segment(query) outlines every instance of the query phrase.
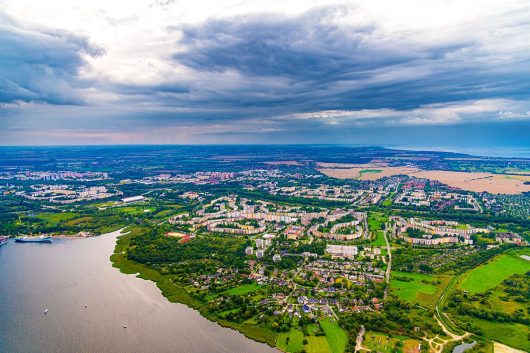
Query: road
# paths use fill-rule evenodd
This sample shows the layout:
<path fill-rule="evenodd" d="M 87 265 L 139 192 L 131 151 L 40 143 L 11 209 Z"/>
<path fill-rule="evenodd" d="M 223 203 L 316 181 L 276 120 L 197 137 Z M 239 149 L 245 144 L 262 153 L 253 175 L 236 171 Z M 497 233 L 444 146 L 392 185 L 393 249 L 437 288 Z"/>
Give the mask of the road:
<path fill-rule="evenodd" d="M 385 275 L 386 281 L 386 286 L 383 299 L 383 303 L 386 299 L 390 288 L 390 278 L 391 274 L 392 258 L 391 249 L 389 241 L 387 235 L 388 224 L 387 224 L 383 233 L 386 244 L 387 251 L 388 255 L 388 260 L 387 267 Z"/>
<path fill-rule="evenodd" d="M 363 326 L 361 326 L 361 328 L 357 336 L 356 341 L 355 352 L 359 352 L 362 350 L 366 350 L 362 345 L 363 337 L 365 333 L 365 327 Z"/>
<path fill-rule="evenodd" d="M 296 283 L 294 282 L 294 278 L 301 272 L 304 266 L 302 265 L 293 276 L 290 280 L 291 284 L 293 285 L 293 289 L 285 299 L 284 303 L 288 303 L 289 298 L 292 296 L 297 287 Z M 287 306 L 289 305 L 285 305 L 282 311 L 283 312 L 285 312 L 287 310 Z M 305 263 L 305 260 L 304 261 Z"/>

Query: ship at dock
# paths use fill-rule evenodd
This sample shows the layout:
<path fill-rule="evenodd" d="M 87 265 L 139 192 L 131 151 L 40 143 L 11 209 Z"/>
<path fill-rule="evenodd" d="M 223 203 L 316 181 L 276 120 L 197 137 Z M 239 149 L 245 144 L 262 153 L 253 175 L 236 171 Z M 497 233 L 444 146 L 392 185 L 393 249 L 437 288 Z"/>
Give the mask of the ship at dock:
<path fill-rule="evenodd" d="M 52 242 L 52 238 L 50 236 L 46 236 L 42 235 L 43 236 L 23 236 L 15 238 L 15 242 L 28 243 L 50 243 Z"/>
<path fill-rule="evenodd" d="M 0 246 L 2 246 L 8 243 L 8 237 L 4 236 L 0 236 Z"/>

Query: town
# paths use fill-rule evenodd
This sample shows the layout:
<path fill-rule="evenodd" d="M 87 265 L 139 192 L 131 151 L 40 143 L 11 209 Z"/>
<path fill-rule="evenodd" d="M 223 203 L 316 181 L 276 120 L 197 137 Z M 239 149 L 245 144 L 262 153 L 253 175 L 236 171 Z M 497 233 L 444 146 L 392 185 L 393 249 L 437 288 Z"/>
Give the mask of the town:
<path fill-rule="evenodd" d="M 309 165 L 277 161 L 249 167 L 217 168 L 213 171 L 197 170 L 138 173 L 131 175 L 121 172 L 51 171 L 11 170 L 1 173 L 0 200 L 11 212 L 4 214 L 0 227 L 5 238 L 38 235 L 59 238 L 95 236 L 119 228 L 128 229 L 116 246 L 122 249 L 113 256 L 114 265 L 123 270 L 141 273 L 148 278 L 153 270 L 161 276 L 151 279 L 163 284 L 163 294 L 198 310 L 206 317 L 284 351 L 295 352 L 311 351 L 311 347 L 322 345 L 333 347 L 333 352 L 373 351 L 414 353 L 447 351 L 465 340 L 443 315 L 447 315 L 478 342 L 484 335 L 495 338 L 495 333 L 485 333 L 477 320 L 482 313 L 470 311 L 461 277 L 482 263 L 505 256 L 517 266 L 530 238 L 526 215 L 513 201 L 527 196 L 475 192 L 448 186 L 440 182 L 408 175 L 393 175 L 371 180 L 330 178 Z M 525 323 L 528 315 L 522 314 L 513 324 Z M 467 306 L 456 307 L 451 301 L 454 297 Z M 493 306 L 487 313 L 500 316 Z M 478 347 L 488 347 L 487 338 Z M 451 280 L 458 282 L 454 289 Z"/>

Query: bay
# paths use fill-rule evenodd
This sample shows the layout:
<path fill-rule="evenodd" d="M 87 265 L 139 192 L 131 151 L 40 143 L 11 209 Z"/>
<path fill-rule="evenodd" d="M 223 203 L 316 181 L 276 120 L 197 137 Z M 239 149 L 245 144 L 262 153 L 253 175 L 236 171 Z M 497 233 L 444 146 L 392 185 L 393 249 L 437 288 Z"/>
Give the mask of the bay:
<path fill-rule="evenodd" d="M 55 239 L 52 244 L 18 243 L 11 241 L 0 249 L 0 352 L 21 353 L 96 353 L 163 353 L 254 352 L 265 353 L 278 351 L 266 345 L 250 340 L 237 331 L 223 327 L 202 317 L 198 312 L 184 305 L 171 303 L 164 298 L 154 283 L 121 273 L 112 266 L 109 258 L 113 251 L 118 231 L 97 237 L 85 239 Z"/>

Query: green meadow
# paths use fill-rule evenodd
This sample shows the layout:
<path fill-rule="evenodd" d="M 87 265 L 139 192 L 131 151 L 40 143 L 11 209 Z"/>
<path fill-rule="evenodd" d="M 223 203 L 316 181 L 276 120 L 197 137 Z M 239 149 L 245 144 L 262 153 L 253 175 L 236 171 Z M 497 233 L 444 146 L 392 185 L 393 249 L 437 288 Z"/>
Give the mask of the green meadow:
<path fill-rule="evenodd" d="M 463 275 L 463 277 L 458 286 L 458 288 L 465 290 L 471 293 L 480 293 L 499 285 L 502 281 L 511 275 L 524 273 L 530 270 L 530 261 L 524 259 L 520 257 L 524 250 L 519 250 L 506 253 L 498 256 L 484 265 L 479 266 Z M 525 253 L 530 254 L 530 253 L 527 249 Z"/>
<path fill-rule="evenodd" d="M 309 336 L 306 338 L 308 342 L 308 345 L 306 345 L 306 352 L 309 353 L 333 353 L 328 342 L 328 341 L 325 336 Z"/>
<path fill-rule="evenodd" d="M 375 174 L 380 173 L 383 171 L 380 169 L 364 169 L 359 172 L 359 178 L 360 178 L 365 174 L 371 173 Z"/>
<path fill-rule="evenodd" d="M 471 319 L 469 322 L 480 327 L 484 336 L 495 341 L 508 345 L 508 346 L 530 352 L 530 341 L 528 338 L 530 334 L 530 327 L 517 323 L 502 323 L 494 321 L 490 321 L 479 319 Z"/>
<path fill-rule="evenodd" d="M 437 299 L 451 278 L 447 276 L 435 276 L 417 273 L 410 273 L 406 272 L 392 271 L 391 292 L 396 295 L 401 299 L 413 303 L 417 303 L 426 307 L 433 308 Z M 403 278 L 409 279 L 411 281 L 404 281 Z M 440 281 L 442 283 L 436 283 L 436 281 Z"/>
<path fill-rule="evenodd" d="M 370 212 L 368 215 L 368 226 L 371 233 L 375 233 L 375 237 L 370 244 L 374 246 L 381 247 L 385 247 L 386 245 L 383 232 L 384 232 L 380 227 L 387 221 L 387 217 L 383 213 L 377 212 Z"/>
<path fill-rule="evenodd" d="M 304 337 L 304 333 L 297 328 L 293 328 L 288 332 L 283 332 L 278 334 L 277 340 L 276 344 L 278 348 L 287 352 L 300 352 L 304 350 L 308 353 L 344 353 L 348 342 L 348 336 L 335 319 L 327 318 L 318 321 L 318 323 L 308 325 L 308 331 L 309 335 Z M 321 329 L 325 335 L 315 335 Z M 308 342 L 304 346 L 304 338 Z"/>
<path fill-rule="evenodd" d="M 222 294 L 233 295 L 241 295 L 256 291 L 256 290 L 260 288 L 261 286 L 256 283 L 252 283 L 250 284 L 246 284 L 229 289 L 223 292 L 222 293 Z"/>
<path fill-rule="evenodd" d="M 342 353 L 346 348 L 348 341 L 347 333 L 341 328 L 336 320 L 327 318 L 329 319 L 319 320 L 320 324 L 325 334 L 330 348 L 333 353 Z"/>
<path fill-rule="evenodd" d="M 304 349 L 303 338 L 304 340 L 304 334 L 300 330 L 295 328 L 291 328 L 289 332 L 283 332 L 278 334 L 276 345 L 282 350 L 287 352 L 291 352 L 295 353 L 300 352 Z"/>
<path fill-rule="evenodd" d="M 58 213 L 43 213 L 38 215 L 37 217 L 42 220 L 49 224 L 55 224 L 60 222 L 63 221 L 69 220 L 78 216 L 80 216 L 76 213 L 70 212 L 62 212 Z"/>

